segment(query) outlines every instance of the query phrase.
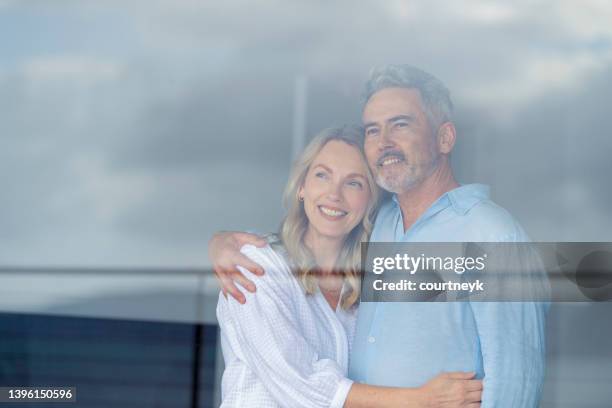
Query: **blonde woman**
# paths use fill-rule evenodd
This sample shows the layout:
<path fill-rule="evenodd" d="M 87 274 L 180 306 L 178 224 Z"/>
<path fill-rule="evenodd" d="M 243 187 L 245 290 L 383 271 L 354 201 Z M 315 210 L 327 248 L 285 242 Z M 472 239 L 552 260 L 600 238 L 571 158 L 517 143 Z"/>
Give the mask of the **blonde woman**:
<path fill-rule="evenodd" d="M 259 247 L 245 245 L 240 251 L 264 269 L 266 274 L 258 278 L 257 293 L 247 292 L 245 304 L 220 294 L 217 309 L 225 367 L 222 382 L 222 407 L 462 407 L 479 407 L 482 383 L 473 379 L 473 373 L 448 373 L 440 375 L 420 388 L 396 388 L 357 384 L 347 378 L 348 358 L 358 305 L 360 244 L 368 239 L 377 207 L 379 191 L 370 173 L 360 146 L 361 131 L 357 128 L 344 127 L 324 130 L 309 145 L 294 166 L 283 198 L 288 212 L 278 235 L 270 240 L 270 245 Z M 253 276 L 247 269 L 241 269 L 246 276 Z"/>

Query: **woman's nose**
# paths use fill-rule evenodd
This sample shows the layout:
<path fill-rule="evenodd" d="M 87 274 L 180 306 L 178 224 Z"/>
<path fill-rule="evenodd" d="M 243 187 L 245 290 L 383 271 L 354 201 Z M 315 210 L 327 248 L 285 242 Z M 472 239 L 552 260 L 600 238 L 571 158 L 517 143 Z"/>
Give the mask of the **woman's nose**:
<path fill-rule="evenodd" d="M 337 183 L 333 182 L 335 183 L 330 183 L 329 189 L 327 194 L 329 199 L 336 202 L 342 201 L 342 185 L 341 183 Z"/>

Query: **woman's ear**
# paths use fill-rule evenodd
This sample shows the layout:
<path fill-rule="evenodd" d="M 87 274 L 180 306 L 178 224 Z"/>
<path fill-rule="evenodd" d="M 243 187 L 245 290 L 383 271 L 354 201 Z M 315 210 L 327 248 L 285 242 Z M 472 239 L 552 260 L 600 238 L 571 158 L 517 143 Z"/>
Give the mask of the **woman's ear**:
<path fill-rule="evenodd" d="M 298 192 L 297 197 L 298 201 L 303 202 L 304 200 L 304 189 L 303 184 L 298 190 Z"/>
<path fill-rule="evenodd" d="M 442 124 L 438 130 L 438 146 L 440 153 L 445 154 L 450 154 L 454 146 L 456 138 L 456 130 L 452 122 L 447 122 Z"/>

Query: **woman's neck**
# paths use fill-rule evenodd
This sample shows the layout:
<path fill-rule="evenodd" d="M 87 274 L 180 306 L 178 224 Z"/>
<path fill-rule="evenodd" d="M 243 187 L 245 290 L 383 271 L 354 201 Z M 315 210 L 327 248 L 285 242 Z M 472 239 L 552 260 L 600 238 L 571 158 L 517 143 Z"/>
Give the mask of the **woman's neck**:
<path fill-rule="evenodd" d="M 323 236 L 310 227 L 306 232 L 304 240 L 304 243 L 314 256 L 315 261 L 322 273 L 328 273 L 332 271 L 336 265 L 337 259 L 343 244 L 344 239 L 335 237 Z"/>
<path fill-rule="evenodd" d="M 343 277 L 336 268 L 336 263 L 344 242 L 344 238 L 339 238 L 323 236 L 311 228 L 306 231 L 304 242 L 313 255 L 319 271 L 318 282 L 320 290 L 332 309 L 336 310 L 340 297 L 343 281 Z"/>

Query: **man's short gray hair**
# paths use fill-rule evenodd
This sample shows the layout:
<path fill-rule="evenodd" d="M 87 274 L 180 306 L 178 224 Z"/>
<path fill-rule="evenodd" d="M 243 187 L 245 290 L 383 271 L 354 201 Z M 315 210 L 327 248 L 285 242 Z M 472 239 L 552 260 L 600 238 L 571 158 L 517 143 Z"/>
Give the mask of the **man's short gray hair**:
<path fill-rule="evenodd" d="M 408 65 L 389 65 L 375 68 L 371 71 L 369 79 L 366 84 L 364 95 L 364 107 L 373 94 L 383 89 L 395 87 L 415 89 L 419 91 L 424 105 L 424 109 L 427 116 L 434 131 L 442 124 L 452 120 L 452 116 L 453 106 L 448 88 L 439 79 L 428 73 L 418 68 Z"/>

